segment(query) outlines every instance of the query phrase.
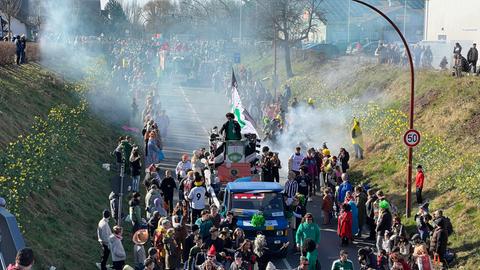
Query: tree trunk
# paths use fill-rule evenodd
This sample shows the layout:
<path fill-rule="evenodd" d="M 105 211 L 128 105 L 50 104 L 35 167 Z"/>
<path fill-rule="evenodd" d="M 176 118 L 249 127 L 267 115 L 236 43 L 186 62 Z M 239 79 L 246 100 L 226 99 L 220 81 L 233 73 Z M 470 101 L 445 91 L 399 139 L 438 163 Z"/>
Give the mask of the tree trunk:
<path fill-rule="evenodd" d="M 286 74 L 288 78 L 290 78 L 294 76 L 292 69 L 291 62 L 290 46 L 289 46 L 288 42 L 285 42 L 284 44 L 285 56 L 285 60 Z"/>
<path fill-rule="evenodd" d="M 13 17 L 7 14 L 8 32 L 11 33 L 11 17 Z"/>

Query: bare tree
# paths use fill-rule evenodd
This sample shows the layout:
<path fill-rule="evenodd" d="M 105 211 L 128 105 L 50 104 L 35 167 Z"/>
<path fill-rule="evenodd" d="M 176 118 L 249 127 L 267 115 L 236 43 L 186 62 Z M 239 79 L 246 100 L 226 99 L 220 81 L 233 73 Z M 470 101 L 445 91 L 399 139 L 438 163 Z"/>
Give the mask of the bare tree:
<path fill-rule="evenodd" d="M 22 4 L 22 0 L 0 0 L 0 10 L 4 13 L 7 18 L 8 26 L 8 31 L 11 32 L 11 20 L 17 15 L 20 10 Z"/>
<path fill-rule="evenodd" d="M 173 16 L 174 6 L 169 0 L 150 0 L 143 8 L 143 13 L 142 15 L 146 25 L 147 29 L 152 32 L 158 32 L 165 33 L 168 29 L 172 21 Z"/>
<path fill-rule="evenodd" d="M 256 0 L 260 8 L 261 6 L 261 16 L 264 21 L 264 25 L 260 30 L 267 37 L 275 38 L 284 48 L 285 64 L 287 76 L 291 77 L 294 75 L 291 64 L 291 50 L 292 46 L 296 45 L 308 38 L 309 33 L 316 30 L 319 26 L 320 22 L 325 22 L 326 20 L 324 15 L 319 7 L 322 0 L 276 0 L 268 1 Z"/>
<path fill-rule="evenodd" d="M 142 7 L 139 4 L 137 0 L 129 1 L 124 0 L 120 2 L 122 5 L 127 18 L 132 25 L 143 25 Z"/>

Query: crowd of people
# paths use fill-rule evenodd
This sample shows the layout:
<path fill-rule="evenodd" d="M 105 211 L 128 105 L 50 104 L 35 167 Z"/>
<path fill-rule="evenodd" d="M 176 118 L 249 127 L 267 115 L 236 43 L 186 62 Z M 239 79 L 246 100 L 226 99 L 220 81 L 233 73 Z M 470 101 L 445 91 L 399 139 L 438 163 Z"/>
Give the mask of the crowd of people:
<path fill-rule="evenodd" d="M 97 265 L 101 270 L 107 269 L 107 263 L 111 258 L 113 269 L 159 270 L 176 269 L 200 270 L 227 269 L 236 270 L 277 269 L 271 260 L 278 253 L 268 247 L 265 234 L 260 233 L 253 239 L 247 238 L 245 232 L 237 226 L 237 221 L 233 212 L 220 213 L 220 206 L 213 186 L 215 173 L 208 161 L 211 154 L 203 148 L 195 149 L 190 156 L 184 153 L 173 171 L 159 165 L 166 158 L 163 149 L 169 129 L 170 121 L 159 99 L 154 70 L 158 46 L 135 40 L 123 40 L 114 44 L 110 51 L 113 82 L 118 91 L 132 96 L 132 124 L 142 123 L 144 128 L 132 135 L 120 137 L 113 153 L 116 161 L 116 170 L 129 184 L 124 193 L 113 191 L 109 194 L 110 208 L 103 210 L 97 229 L 98 242 L 102 251 L 101 260 Z M 358 259 L 361 269 L 395 270 L 426 269 L 450 262 L 453 254 L 447 249 L 448 237 L 454 232 L 450 221 L 440 209 L 430 214 L 428 202 L 424 203 L 422 192 L 425 177 L 421 166 L 417 166 L 416 193 L 419 210 L 414 218 L 418 228 L 415 233 L 407 232 L 395 205 L 382 191 L 350 178 L 350 154 L 345 147 L 339 149 L 335 156 L 325 142 L 320 148 L 308 148 L 298 145 L 287 161 L 287 175 L 283 193 L 284 204 L 293 234 L 293 245 L 287 243 L 280 250 L 291 249 L 299 253 L 299 270 L 320 270 L 318 246 L 321 242 L 321 226 L 337 226 L 339 258 L 332 263 L 331 270 L 354 269 L 354 265 L 343 248 L 352 244 L 355 239 L 370 241 L 372 245 L 358 250 Z M 286 112 L 299 105 L 289 86 L 285 84 L 283 93 L 276 100 L 259 80 L 254 80 L 250 69 L 242 68 L 239 73 L 239 90 L 245 104 L 254 120 L 263 123 L 265 135 L 270 138 L 288 127 L 285 123 Z M 278 153 L 264 146 L 256 164 L 260 169 L 260 181 L 280 182 L 282 163 Z M 192 46 L 197 63 L 193 72 L 198 72 L 202 63 L 214 59 L 226 58 L 221 54 L 222 43 L 200 43 Z M 354 119 L 351 134 L 355 160 L 365 159 L 362 131 L 358 120 Z M 402 59 L 394 55 L 400 48 L 385 46 L 378 55 L 382 62 L 395 64 Z M 227 88 L 223 74 L 228 71 L 219 68 L 212 79 L 212 87 Z M 420 48 L 419 65 L 429 64 L 428 48 Z M 17 270 L 33 265 L 33 253 L 29 260 L 19 258 Z M 313 201 L 321 202 L 321 216 L 308 211 Z M 132 254 L 127 255 L 124 245 L 126 235 L 133 241 Z M 187 49 L 181 42 L 173 41 L 169 44 L 178 52 Z M 127 212 L 122 204 L 124 194 L 128 196 Z M 225 139 L 238 140 L 242 136 L 239 130 L 234 131 L 240 135 Z M 140 110 L 139 102 L 144 97 L 146 101 Z M 229 121 L 236 122 L 231 113 Z M 31 255 L 26 251 L 19 257 Z M 218 49 L 210 50 L 209 44 Z M 225 130 L 225 136 L 232 135 Z M 112 220 L 116 226 L 109 226 Z"/>

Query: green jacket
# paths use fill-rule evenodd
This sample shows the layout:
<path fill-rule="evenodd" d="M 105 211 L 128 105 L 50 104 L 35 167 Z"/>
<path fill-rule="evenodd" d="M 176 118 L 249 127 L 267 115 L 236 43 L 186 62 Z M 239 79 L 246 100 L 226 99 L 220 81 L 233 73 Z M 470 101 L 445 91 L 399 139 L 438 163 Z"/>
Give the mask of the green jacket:
<path fill-rule="evenodd" d="M 339 260 L 334 261 L 332 265 L 331 270 L 341 270 L 339 269 L 348 270 L 353 270 L 354 268 L 352 261 L 347 259 L 345 262 L 343 262 L 338 259 Z"/>
<path fill-rule="evenodd" d="M 214 226 L 213 225 L 212 221 L 209 219 L 203 222 L 201 218 L 198 218 L 195 223 L 199 228 L 199 235 L 203 238 L 201 239 L 206 239 L 210 234 L 209 229 Z"/>
<path fill-rule="evenodd" d="M 303 246 L 304 241 L 309 238 L 310 239 L 314 240 L 317 245 L 320 243 L 320 228 L 316 223 L 312 223 L 310 224 L 306 222 L 302 222 L 304 223 L 301 223 L 297 230 L 296 235 L 296 243 L 300 245 L 301 246 Z"/>
<path fill-rule="evenodd" d="M 139 205 L 134 205 L 136 206 L 130 206 L 129 208 L 129 212 L 132 222 L 139 223 L 140 223 L 142 219 L 141 216 L 141 209 Z"/>

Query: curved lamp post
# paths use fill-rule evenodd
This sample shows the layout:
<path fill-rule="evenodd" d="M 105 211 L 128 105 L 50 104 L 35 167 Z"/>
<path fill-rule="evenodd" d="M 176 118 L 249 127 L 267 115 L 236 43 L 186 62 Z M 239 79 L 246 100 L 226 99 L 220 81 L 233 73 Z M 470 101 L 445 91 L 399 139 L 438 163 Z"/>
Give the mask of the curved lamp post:
<path fill-rule="evenodd" d="M 396 24 L 386 15 L 381 11 L 375 7 L 363 1 L 359 0 L 351 0 L 363 5 L 371 9 L 382 16 L 386 20 L 390 23 L 390 24 L 396 31 L 400 37 L 405 47 L 407 54 L 409 62 L 411 79 L 410 92 L 410 104 L 409 125 L 409 129 L 413 131 L 414 117 L 414 68 L 412 56 L 407 42 L 405 38 L 400 30 Z M 409 218 L 411 214 L 411 193 L 412 171 L 412 162 L 413 148 L 408 146 L 408 161 L 407 182 L 406 205 L 406 214 Z"/>

